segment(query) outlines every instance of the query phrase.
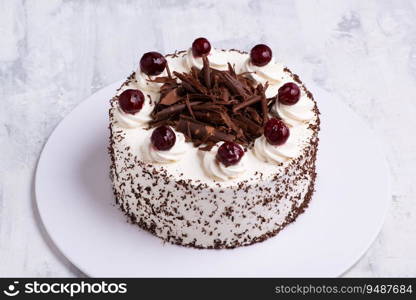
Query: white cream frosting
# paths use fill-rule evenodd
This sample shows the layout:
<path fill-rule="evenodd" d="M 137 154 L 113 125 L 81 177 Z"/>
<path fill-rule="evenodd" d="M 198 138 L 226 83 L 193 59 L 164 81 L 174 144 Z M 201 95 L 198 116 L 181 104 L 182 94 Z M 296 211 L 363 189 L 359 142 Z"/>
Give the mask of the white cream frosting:
<path fill-rule="evenodd" d="M 255 140 L 254 149 L 255 155 L 261 160 L 267 162 L 277 163 L 279 164 L 284 162 L 291 158 L 298 156 L 298 147 L 293 143 L 291 138 L 288 139 L 285 144 L 277 146 L 269 144 L 266 139 L 264 135 Z"/>
<path fill-rule="evenodd" d="M 153 82 L 148 80 L 153 80 L 158 77 L 164 76 L 168 76 L 167 75 L 166 69 L 160 74 L 156 76 L 151 76 L 147 75 L 141 71 L 139 67 L 135 74 L 135 78 L 138 86 L 141 91 L 146 92 L 158 93 L 162 84 L 162 83 Z"/>
<path fill-rule="evenodd" d="M 117 107 L 115 111 L 115 117 L 118 123 L 121 127 L 128 128 L 134 128 L 142 126 L 147 124 L 151 119 L 150 115 L 151 109 L 147 112 L 144 112 L 143 109 L 144 107 L 138 112 L 134 114 L 126 113 L 118 106 Z"/>
<path fill-rule="evenodd" d="M 127 128 L 136 128 L 146 126 L 149 121 L 151 121 L 151 113 L 153 109 L 153 105 L 150 102 L 148 94 L 144 93 L 144 97 L 145 95 L 143 106 L 140 111 L 134 114 L 127 113 L 123 111 L 119 105 L 118 101 L 116 102 L 114 112 L 114 116 L 118 123 L 120 127 Z M 119 96 L 123 91 L 130 89 L 138 89 L 135 85 L 125 87 L 118 92 Z"/>
<path fill-rule="evenodd" d="M 222 143 L 218 143 L 209 151 L 205 151 L 202 155 L 202 162 L 203 168 L 207 176 L 215 180 L 225 181 L 236 178 L 246 172 L 246 154 L 244 154 L 240 161 L 236 164 L 227 167 L 216 159 L 217 152 Z"/>
<path fill-rule="evenodd" d="M 282 64 L 276 63 L 273 58 L 267 65 L 259 67 L 252 64 L 250 58 L 247 58 L 244 63 L 242 69 L 243 72 L 250 72 L 249 76 L 258 83 L 265 84 L 267 81 L 270 84 L 276 84 L 281 82 L 285 79 L 284 68 Z"/>
<path fill-rule="evenodd" d="M 176 141 L 174 145 L 170 150 L 162 151 L 155 149 L 150 140 L 150 136 L 147 138 L 142 146 L 142 153 L 144 160 L 148 162 L 159 163 L 171 163 L 176 162 L 181 160 L 187 152 L 191 146 L 186 143 L 184 135 L 175 131 L 174 130 L 176 137 Z"/>
<path fill-rule="evenodd" d="M 314 106 L 313 101 L 304 95 L 302 95 L 298 102 L 293 105 L 287 105 L 280 103 L 276 101 L 272 109 L 273 111 L 278 113 L 281 118 L 287 123 L 293 126 L 303 123 L 307 122 L 313 118 L 314 118 L 315 114 L 313 110 Z"/>
<path fill-rule="evenodd" d="M 210 65 L 210 67 L 214 69 L 221 70 L 227 70 L 228 68 L 228 61 L 227 52 L 214 49 L 211 49 L 210 53 L 207 55 Z M 186 66 L 190 69 L 190 68 L 195 67 L 201 70 L 203 66 L 203 62 L 202 57 L 194 57 L 192 52 L 192 48 L 188 49 L 187 54 L 184 58 Z"/>

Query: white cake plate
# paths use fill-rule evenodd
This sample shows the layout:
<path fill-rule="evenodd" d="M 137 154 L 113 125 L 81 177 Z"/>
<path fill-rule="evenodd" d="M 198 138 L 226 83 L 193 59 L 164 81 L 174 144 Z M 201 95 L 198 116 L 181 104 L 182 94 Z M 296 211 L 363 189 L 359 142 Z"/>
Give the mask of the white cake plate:
<path fill-rule="evenodd" d="M 367 126 L 347 107 L 335 98 L 321 90 L 312 89 L 321 111 L 322 127 L 318 155 L 318 169 L 317 190 L 306 212 L 276 236 L 261 243 L 231 250 L 200 250 L 168 244 L 131 224 L 115 205 L 109 177 L 109 159 L 107 151 L 109 133 L 108 126 L 108 115 L 109 101 L 122 82 L 117 82 L 99 91 L 83 102 L 59 124 L 45 145 L 37 167 L 36 180 L 36 196 L 38 209 L 44 225 L 53 241 L 64 255 L 85 274 L 95 277 L 307 277 L 330 277 L 339 276 L 349 268 L 365 253 L 380 231 L 390 200 L 390 183 L 388 169 L 380 146 Z"/>

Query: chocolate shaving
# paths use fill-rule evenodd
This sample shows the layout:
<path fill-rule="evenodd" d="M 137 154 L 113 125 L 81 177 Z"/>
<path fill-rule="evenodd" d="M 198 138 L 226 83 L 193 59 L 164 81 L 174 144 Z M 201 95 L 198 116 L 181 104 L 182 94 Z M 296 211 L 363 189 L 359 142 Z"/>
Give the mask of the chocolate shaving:
<path fill-rule="evenodd" d="M 250 107 L 249 106 L 246 110 L 247 114 L 249 114 L 251 119 L 257 123 L 260 124 L 264 123 L 263 122 L 262 118 L 259 114 L 254 108 Z"/>
<path fill-rule="evenodd" d="M 224 124 L 221 116 L 219 113 L 210 111 L 195 111 L 194 113 L 195 119 L 205 122 L 211 122 L 219 124 Z"/>
<path fill-rule="evenodd" d="M 268 82 L 266 82 L 266 84 L 264 88 L 263 87 L 261 84 L 258 85 L 256 89 L 258 90 L 261 95 L 261 105 L 263 117 L 263 124 L 265 124 L 269 119 L 268 113 L 269 113 L 266 96 L 265 95 L 265 91 L 268 87 Z"/>
<path fill-rule="evenodd" d="M 161 99 L 159 103 L 159 104 L 166 105 L 172 105 L 176 103 L 181 100 L 177 93 L 177 89 L 173 89 L 170 91 L 165 95 Z"/>
<path fill-rule="evenodd" d="M 205 123 L 198 121 L 196 121 L 184 115 L 181 115 L 177 124 L 176 129 L 181 132 L 187 132 L 189 127 L 190 135 L 199 139 L 203 139 L 206 141 L 212 141 L 216 142 L 221 141 L 234 141 L 235 137 Z"/>
<path fill-rule="evenodd" d="M 221 75 L 224 81 L 224 83 L 227 87 L 232 93 L 234 95 L 238 95 L 243 97 L 244 98 L 248 97 L 244 89 L 243 84 L 242 82 L 235 78 L 230 74 L 228 73 L 222 72 Z"/>
<path fill-rule="evenodd" d="M 218 141 L 234 141 L 246 147 L 251 147 L 255 139 L 263 134 L 263 126 L 268 119 L 272 105 L 276 102 L 276 97 L 266 98 L 265 93 L 267 86 L 257 85 L 248 77 L 248 73 L 237 74 L 233 66 L 229 63 L 227 72 L 210 68 L 208 57 L 202 56 L 203 66 L 200 71 L 194 67 L 187 73 L 172 72 L 172 75 L 168 69 L 168 77 L 158 77 L 152 80 L 163 84 L 160 90 L 161 98 L 151 115 L 153 119 L 150 123 L 150 127 L 155 127 L 163 125 L 169 125 L 185 135 L 186 140 L 202 150 L 210 150 Z"/>
<path fill-rule="evenodd" d="M 211 77 L 210 79 L 211 74 L 210 70 L 209 63 L 208 59 L 206 55 L 204 55 L 202 59 L 203 59 L 203 65 L 202 72 L 204 76 L 204 81 L 205 85 L 209 90 L 211 87 Z"/>
<path fill-rule="evenodd" d="M 172 79 L 172 75 L 170 71 L 169 64 L 166 64 L 166 68 L 167 74 L 169 79 Z"/>
<path fill-rule="evenodd" d="M 186 94 L 188 95 L 190 100 L 211 100 L 211 97 L 209 95 L 199 94 Z"/>
<path fill-rule="evenodd" d="M 181 111 L 185 109 L 186 106 L 187 105 L 178 103 L 179 104 L 172 105 L 156 113 L 155 114 L 154 116 L 155 120 L 160 120 L 164 119 L 181 112 Z"/>
<path fill-rule="evenodd" d="M 229 91 L 225 87 L 221 87 L 220 90 L 220 94 L 221 98 L 224 103 L 228 103 L 230 99 L 230 95 Z"/>
<path fill-rule="evenodd" d="M 268 120 L 269 119 L 268 112 L 267 101 L 265 95 L 262 95 L 261 100 L 261 105 L 263 117 L 263 124 L 265 124 Z"/>
<path fill-rule="evenodd" d="M 186 95 L 185 99 L 185 103 L 189 112 L 193 118 L 194 120 L 195 118 L 195 116 L 192 109 L 189 99 L 189 95 Z"/>
<path fill-rule="evenodd" d="M 250 98 L 243 102 L 238 104 L 239 105 L 234 106 L 233 111 L 235 113 L 239 110 L 246 107 L 258 102 L 263 98 L 260 96 L 254 96 Z"/>
<path fill-rule="evenodd" d="M 167 118 L 172 116 L 181 112 L 185 109 L 186 105 L 187 104 L 183 104 L 179 103 L 179 104 L 172 105 L 156 113 L 155 112 L 154 118 L 155 120 L 159 120 Z M 192 102 L 194 103 L 190 103 L 189 106 L 196 105 L 197 105 L 201 102 Z"/>
<path fill-rule="evenodd" d="M 175 71 L 174 70 L 174 75 L 178 77 L 182 82 L 182 84 L 189 92 L 194 93 L 198 92 L 203 94 L 207 94 L 207 89 L 195 78 L 194 74 L 179 73 Z M 195 72 L 194 70 L 193 73 Z"/>

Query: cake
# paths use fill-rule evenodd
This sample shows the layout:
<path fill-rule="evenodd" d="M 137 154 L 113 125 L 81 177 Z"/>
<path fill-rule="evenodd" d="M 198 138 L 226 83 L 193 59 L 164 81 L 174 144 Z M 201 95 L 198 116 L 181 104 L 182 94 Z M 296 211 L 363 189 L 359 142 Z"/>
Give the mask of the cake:
<path fill-rule="evenodd" d="M 235 49 L 227 50 L 213 48 L 206 38 L 197 38 L 189 49 L 164 56 L 157 52 L 148 52 L 142 56 L 138 69 L 127 78 L 111 101 L 109 115 L 111 168 L 110 172 L 116 203 L 133 223 L 167 242 L 190 247 L 209 249 L 234 248 L 260 242 L 274 236 L 307 208 L 314 192 L 316 173 L 315 167 L 320 123 L 317 103 L 298 77 L 276 59 L 268 46 L 263 44 L 255 45 L 249 53 Z"/>

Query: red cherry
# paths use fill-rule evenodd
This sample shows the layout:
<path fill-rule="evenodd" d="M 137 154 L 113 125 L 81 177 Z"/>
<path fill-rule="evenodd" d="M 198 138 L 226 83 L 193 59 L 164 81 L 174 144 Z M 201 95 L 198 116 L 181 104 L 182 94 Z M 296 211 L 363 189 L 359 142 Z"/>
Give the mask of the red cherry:
<path fill-rule="evenodd" d="M 278 91 L 278 101 L 283 104 L 288 105 L 292 105 L 296 104 L 299 100 L 300 98 L 301 92 L 299 88 L 295 83 L 289 82 L 280 87 Z"/>
<path fill-rule="evenodd" d="M 280 145 L 284 144 L 287 140 L 290 134 L 289 130 L 285 123 L 280 120 L 273 118 L 272 117 L 265 125 L 264 130 L 264 134 L 269 144 L 274 145 Z"/>
<path fill-rule="evenodd" d="M 166 66 L 167 62 L 164 56 L 161 54 L 157 52 L 148 52 L 143 55 L 140 61 L 140 68 L 142 72 L 148 75 L 152 75 L 153 76 L 161 74 L 164 70 Z"/>
<path fill-rule="evenodd" d="M 134 114 L 138 112 L 142 109 L 144 102 L 144 97 L 143 93 L 139 90 L 138 90 L 129 89 L 124 91 L 120 94 L 118 98 L 118 102 L 120 107 L 125 113 Z"/>
<path fill-rule="evenodd" d="M 151 136 L 151 141 L 153 145 L 157 150 L 164 151 L 171 149 L 174 145 L 176 141 L 176 136 L 174 132 L 170 127 L 166 126 L 160 126 L 154 130 Z"/>
<path fill-rule="evenodd" d="M 194 57 L 201 57 L 202 55 L 206 55 L 210 53 L 211 48 L 211 44 L 210 43 L 206 38 L 201 37 L 196 39 L 195 39 L 192 45 L 192 52 Z"/>
<path fill-rule="evenodd" d="M 217 160 L 224 164 L 226 167 L 237 164 L 240 161 L 244 154 L 244 151 L 242 147 L 236 143 L 232 142 L 224 142 L 219 148 L 216 156 Z"/>
<path fill-rule="evenodd" d="M 267 65 L 271 60 L 272 58 L 272 50 L 266 45 L 262 44 L 258 44 L 252 48 L 250 53 L 251 63 L 259 67 Z"/>

